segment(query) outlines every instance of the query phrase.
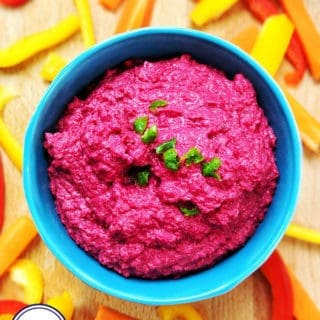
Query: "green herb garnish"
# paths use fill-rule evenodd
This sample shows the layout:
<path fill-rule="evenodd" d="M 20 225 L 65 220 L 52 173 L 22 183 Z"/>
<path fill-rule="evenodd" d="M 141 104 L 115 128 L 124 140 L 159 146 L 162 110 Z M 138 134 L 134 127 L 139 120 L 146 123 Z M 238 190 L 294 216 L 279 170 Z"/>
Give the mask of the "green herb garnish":
<path fill-rule="evenodd" d="M 174 138 L 161 144 L 156 148 L 156 154 L 161 154 L 168 150 L 169 149 L 174 148 L 176 143 L 176 139 Z"/>
<path fill-rule="evenodd" d="M 202 162 L 203 160 L 204 162 L 204 158 L 199 149 L 195 147 L 191 147 L 182 157 L 182 158 L 185 162 L 186 165 L 189 166 L 193 163 L 197 164 Z"/>
<path fill-rule="evenodd" d="M 177 151 L 175 148 L 170 148 L 163 153 L 163 157 L 164 161 L 166 167 L 171 170 L 176 171 L 179 169 L 179 159 Z"/>
<path fill-rule="evenodd" d="M 152 125 L 151 127 L 147 128 L 144 132 L 141 137 L 142 142 L 143 142 L 147 144 L 152 143 L 156 138 L 158 134 L 158 130 L 156 125 Z"/>
<path fill-rule="evenodd" d="M 180 205 L 178 206 L 180 211 L 186 216 L 194 216 L 198 214 L 199 214 L 200 211 L 199 210 L 195 205 L 191 203 L 192 204 L 184 205 Z"/>
<path fill-rule="evenodd" d="M 145 130 L 147 126 L 148 120 L 148 116 L 146 115 L 139 117 L 134 121 L 133 126 L 136 133 L 142 134 Z"/>
<path fill-rule="evenodd" d="M 150 173 L 150 171 L 146 169 L 145 169 L 141 171 L 138 171 L 136 176 L 136 180 L 139 186 L 146 186 L 148 184 Z"/>
<path fill-rule="evenodd" d="M 165 100 L 163 100 L 159 99 L 161 100 L 155 100 L 150 104 L 149 109 L 151 111 L 155 111 L 157 108 L 162 107 L 166 107 L 168 104 L 169 103 Z"/>
<path fill-rule="evenodd" d="M 216 157 L 213 158 L 213 159 L 208 162 L 203 163 L 202 166 L 202 172 L 203 176 L 208 177 L 213 177 L 218 180 L 220 181 L 222 179 L 217 171 L 220 167 L 222 163 L 220 158 Z"/>

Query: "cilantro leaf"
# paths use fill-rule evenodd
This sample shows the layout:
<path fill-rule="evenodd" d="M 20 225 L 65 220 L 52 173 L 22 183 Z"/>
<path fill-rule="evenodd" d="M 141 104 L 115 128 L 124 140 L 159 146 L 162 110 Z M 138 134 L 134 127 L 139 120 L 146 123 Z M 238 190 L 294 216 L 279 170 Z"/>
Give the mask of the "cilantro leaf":
<path fill-rule="evenodd" d="M 177 171 L 179 168 L 179 159 L 177 151 L 175 148 L 170 148 L 163 153 L 163 157 L 165 165 L 167 168 L 173 171 Z"/>
<path fill-rule="evenodd" d="M 182 204 L 178 206 L 180 211 L 186 216 L 188 217 L 190 216 L 194 216 L 200 213 L 199 208 L 198 210 L 197 206 L 190 202 L 184 205 L 182 205 Z"/>
<path fill-rule="evenodd" d="M 204 158 L 199 149 L 195 147 L 191 147 L 182 157 L 182 158 L 185 162 L 186 166 L 190 166 L 193 163 L 197 164 L 202 162 L 203 160 L 204 162 Z"/>
<path fill-rule="evenodd" d="M 142 135 L 141 138 L 142 142 L 146 143 L 147 144 L 152 143 L 156 138 L 158 134 L 158 130 L 156 125 L 152 125 L 151 127 L 146 129 Z"/>
<path fill-rule="evenodd" d="M 218 180 L 220 181 L 221 180 L 221 176 L 220 175 L 217 171 L 220 167 L 222 163 L 221 159 L 217 157 L 214 157 L 208 162 L 203 163 L 202 166 L 202 175 L 206 177 L 213 177 Z"/>
<path fill-rule="evenodd" d="M 155 111 L 157 108 L 162 107 L 166 107 L 168 104 L 169 103 L 165 100 L 159 99 L 161 100 L 155 100 L 150 104 L 149 109 L 151 111 Z"/>
<path fill-rule="evenodd" d="M 137 173 L 136 180 L 139 186 L 146 186 L 148 184 L 150 173 L 150 171 L 146 169 L 145 169 L 143 170 L 142 170 L 138 172 Z"/>
<path fill-rule="evenodd" d="M 145 130 L 147 126 L 148 120 L 148 116 L 145 115 L 137 118 L 136 118 L 133 124 L 134 129 L 136 133 L 142 134 Z"/>
<path fill-rule="evenodd" d="M 157 146 L 156 150 L 156 154 L 161 154 L 168 150 L 169 149 L 174 148 L 176 143 L 176 138 L 174 138 L 161 144 Z"/>

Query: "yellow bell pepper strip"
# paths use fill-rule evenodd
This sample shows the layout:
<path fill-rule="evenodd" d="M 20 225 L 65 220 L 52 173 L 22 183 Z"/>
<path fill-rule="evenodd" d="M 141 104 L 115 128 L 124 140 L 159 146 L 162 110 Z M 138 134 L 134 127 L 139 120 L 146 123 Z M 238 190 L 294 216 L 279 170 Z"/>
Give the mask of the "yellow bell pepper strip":
<path fill-rule="evenodd" d="M 49 82 L 51 82 L 66 64 L 67 63 L 65 59 L 56 53 L 50 53 L 47 58 L 40 71 L 40 74 L 43 79 Z"/>
<path fill-rule="evenodd" d="M 91 12 L 89 2 L 88 0 L 74 0 L 75 4 L 77 8 L 80 19 L 80 22 L 83 40 L 84 46 L 87 48 L 95 44 L 96 42 L 95 38 L 93 25 Z"/>
<path fill-rule="evenodd" d="M 15 283 L 21 286 L 24 290 L 24 297 L 23 302 L 30 304 L 40 303 L 42 301 L 43 291 L 43 279 L 41 271 L 37 264 L 35 264 L 32 260 L 28 259 L 19 259 L 10 267 L 9 274 L 9 278 Z"/>
<path fill-rule="evenodd" d="M 152 15 L 155 0 L 126 0 L 123 7 L 115 29 L 114 33 L 119 33 L 139 28 L 148 26 L 150 22 Z"/>
<path fill-rule="evenodd" d="M 100 305 L 102 306 L 99 306 L 96 316 L 94 320 L 137 320 L 137 319 L 124 314 L 117 311 L 106 306 Z"/>
<path fill-rule="evenodd" d="M 294 309 L 294 319 L 299 320 L 310 320 L 308 319 L 316 320 L 320 320 L 320 312 L 319 310 L 306 291 L 291 269 L 287 265 L 287 270 L 289 275 L 293 291 Z"/>
<path fill-rule="evenodd" d="M 161 320 L 173 320 L 177 319 L 188 320 L 203 320 L 202 316 L 199 313 L 192 305 L 186 304 L 182 304 L 180 305 L 160 306 L 157 308 L 157 312 Z"/>
<path fill-rule="evenodd" d="M 293 113 L 295 117 L 299 130 L 302 141 L 306 147 L 315 153 L 320 154 L 320 123 L 287 91 L 283 86 L 282 89 L 291 107 Z"/>
<path fill-rule="evenodd" d="M 10 88 L 0 85 L 0 145 L 4 150 L 12 162 L 17 168 L 20 172 L 22 168 L 22 147 L 16 139 L 11 133 L 8 128 L 5 124 L 2 117 L 2 112 L 6 104 L 11 100 L 17 96 L 17 93 Z"/>
<path fill-rule="evenodd" d="M 5 198 L 5 189 L 4 176 L 2 160 L 1 153 L 0 155 L 0 232 L 1 232 L 3 224 L 4 216 Z"/>
<path fill-rule="evenodd" d="M 74 307 L 71 295 L 68 291 L 64 291 L 61 295 L 52 297 L 51 298 L 47 300 L 46 304 L 51 306 L 55 308 L 64 316 L 65 320 L 71 320 L 73 314 L 74 308 Z"/>
<path fill-rule="evenodd" d="M 258 36 L 251 51 L 252 57 L 262 64 L 267 71 L 273 76 L 275 75 L 283 59 L 293 33 L 294 27 L 292 23 L 289 19 L 285 14 L 277 14 L 270 17 L 266 19 Z"/>
<path fill-rule="evenodd" d="M 194 25 L 198 27 L 202 27 L 203 26 L 210 21 L 219 18 L 239 0 L 200 0 L 195 6 L 190 15 L 190 18 Z"/>
<path fill-rule="evenodd" d="M 13 320 L 14 315 L 12 314 L 2 314 L 4 315 L 0 315 L 0 320 Z"/>
<path fill-rule="evenodd" d="M 28 305 L 24 303 L 19 301 L 13 300 L 0 300 L 0 318 L 1 320 L 1 316 L 8 315 L 12 316 L 11 317 L 10 319 L 12 319 L 14 314 L 15 314 Z"/>
<path fill-rule="evenodd" d="M 261 266 L 260 270 L 268 281 L 271 287 L 272 297 L 273 298 L 272 305 L 272 309 L 271 320 L 293 320 L 293 293 L 289 275 L 287 271 L 286 266 L 283 261 L 279 253 L 275 250 L 265 263 Z"/>
<path fill-rule="evenodd" d="M 287 229 L 285 234 L 290 237 L 316 244 L 320 244 L 320 231 L 300 226 L 296 224 L 292 223 L 291 223 Z"/>
<path fill-rule="evenodd" d="M 254 25 L 252 25 L 243 30 L 239 33 L 233 38 L 232 37 L 231 42 L 239 47 L 243 50 L 247 52 L 250 52 L 254 44 L 259 33 L 259 29 Z"/>
<path fill-rule="evenodd" d="M 293 22 L 301 41 L 308 63 L 312 75 L 315 80 L 320 80 L 320 34 L 317 29 L 310 16 L 306 8 L 303 0 L 280 0 L 280 2 L 287 13 Z"/>
<path fill-rule="evenodd" d="M 14 221 L 10 226 L 1 233 L 0 238 L 0 277 L 7 271 L 10 266 L 20 255 L 26 248 L 29 244 L 37 235 L 37 231 L 33 223 L 29 217 L 25 216 L 21 216 Z"/>
<path fill-rule="evenodd" d="M 78 15 L 77 17 L 75 14 L 70 14 L 69 16 L 52 27 L 25 37 L 19 40 L 8 47 L 0 50 L 0 68 L 6 68 L 11 67 L 17 65 L 33 56 L 38 53 L 49 48 L 54 46 L 66 40 L 78 31 L 80 27 Z"/>
<path fill-rule="evenodd" d="M 120 5 L 123 1 L 124 0 L 100 0 L 100 3 L 108 9 L 112 11 L 116 11 Z"/>

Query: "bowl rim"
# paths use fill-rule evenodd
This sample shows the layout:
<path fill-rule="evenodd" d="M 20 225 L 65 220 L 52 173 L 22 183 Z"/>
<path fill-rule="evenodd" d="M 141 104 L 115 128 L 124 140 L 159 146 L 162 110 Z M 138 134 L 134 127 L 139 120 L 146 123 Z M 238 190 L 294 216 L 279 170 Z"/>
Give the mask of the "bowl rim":
<path fill-rule="evenodd" d="M 245 52 L 231 43 L 219 37 L 200 31 L 188 28 L 174 27 L 146 27 L 113 36 L 102 42 L 95 45 L 78 55 L 65 67 L 61 71 L 48 88 L 42 97 L 30 121 L 25 135 L 23 159 L 23 183 L 25 195 L 32 216 L 41 237 L 49 249 L 60 262 L 79 279 L 91 287 L 110 295 L 133 302 L 154 305 L 185 303 L 197 301 L 223 294 L 233 289 L 244 280 L 250 276 L 271 254 L 284 235 L 286 229 L 291 220 L 298 201 L 298 196 L 300 191 L 301 183 L 302 152 L 300 140 L 295 120 L 287 101 L 281 90 L 275 81 L 267 72 L 267 71 Z M 48 235 L 49 233 L 40 221 L 37 206 L 30 191 L 34 182 L 31 169 L 29 165 L 31 148 L 31 141 L 30 137 L 33 137 L 36 124 L 45 105 L 53 89 L 68 76 L 70 72 L 80 65 L 82 61 L 111 45 L 129 39 L 163 33 L 169 35 L 175 35 L 196 38 L 200 40 L 212 43 L 223 48 L 247 63 L 263 78 L 265 82 L 277 98 L 285 113 L 292 130 L 297 168 L 296 184 L 293 189 L 295 197 L 288 208 L 286 218 L 267 247 L 268 255 L 262 256 L 257 260 L 252 263 L 251 268 L 247 268 L 225 283 L 217 288 L 200 293 L 186 294 L 182 292 L 180 297 L 173 299 L 169 297 L 142 296 L 127 292 L 124 288 L 120 289 L 108 286 L 108 290 L 106 290 L 106 286 L 96 281 L 85 273 L 76 265 L 67 260 L 65 256 L 56 249 L 54 241 Z M 185 277 L 172 281 L 179 281 Z M 172 286 L 174 289 L 174 282 Z"/>

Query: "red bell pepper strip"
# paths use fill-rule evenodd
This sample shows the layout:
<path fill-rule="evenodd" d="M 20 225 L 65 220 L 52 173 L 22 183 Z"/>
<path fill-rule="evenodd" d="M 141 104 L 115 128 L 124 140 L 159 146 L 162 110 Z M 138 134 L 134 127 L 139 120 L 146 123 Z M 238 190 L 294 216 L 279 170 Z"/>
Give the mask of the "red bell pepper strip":
<path fill-rule="evenodd" d="M 4 217 L 4 205 L 5 189 L 4 178 L 3 167 L 1 155 L 0 153 L 0 231 L 1 231 L 3 223 Z"/>
<path fill-rule="evenodd" d="M 307 68 L 307 62 L 300 39 L 297 33 L 298 32 L 294 32 L 286 52 L 286 56 L 295 69 L 294 72 L 287 73 L 285 76 L 285 80 L 287 84 L 292 85 L 297 85 L 301 80 Z M 272 15 L 281 13 L 281 8 L 276 5 L 274 1 L 270 0 L 245 0 L 249 9 L 256 18 L 262 22 Z"/>
<path fill-rule="evenodd" d="M 0 0 L 0 3 L 5 5 L 8 6 L 14 7 L 23 5 L 24 4 L 29 1 L 27 0 Z"/>
<path fill-rule="evenodd" d="M 260 269 L 268 281 L 271 287 L 272 295 L 273 299 L 272 308 L 272 320 L 292 320 L 294 307 L 293 300 L 293 292 L 291 283 L 289 275 L 285 265 L 281 257 L 277 251 L 274 251 L 267 261 L 264 263 Z"/>
<path fill-rule="evenodd" d="M 28 305 L 24 303 L 19 301 L 13 300 L 0 300 L 0 315 L 3 314 L 15 314 L 23 308 L 27 306 Z"/>

